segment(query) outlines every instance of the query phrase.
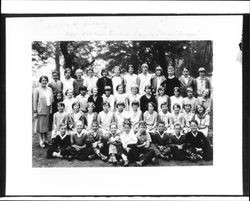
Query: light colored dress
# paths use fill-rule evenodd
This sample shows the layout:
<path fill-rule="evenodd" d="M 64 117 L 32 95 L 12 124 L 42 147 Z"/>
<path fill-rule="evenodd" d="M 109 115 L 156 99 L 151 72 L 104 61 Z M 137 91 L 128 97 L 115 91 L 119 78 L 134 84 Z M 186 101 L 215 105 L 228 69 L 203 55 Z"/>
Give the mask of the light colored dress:
<path fill-rule="evenodd" d="M 114 121 L 114 116 L 113 112 L 109 111 L 107 112 L 109 113 L 105 113 L 104 111 L 101 111 L 98 115 L 97 119 L 99 123 L 100 128 L 103 129 L 103 133 L 104 131 L 108 131 L 110 128 L 111 123 Z"/>
<path fill-rule="evenodd" d="M 88 113 L 85 114 L 85 115 L 87 122 L 87 130 L 90 130 L 92 125 L 93 120 L 97 120 L 97 114 L 98 113 L 94 112 L 90 114 Z"/>
<path fill-rule="evenodd" d="M 116 95 L 118 93 L 116 89 L 118 85 L 123 84 L 123 78 L 120 76 L 113 76 L 111 80 L 112 80 L 113 90 L 113 94 Z"/>
<path fill-rule="evenodd" d="M 121 112 L 117 111 L 114 113 L 115 117 L 115 121 L 116 121 L 118 125 L 118 128 L 121 132 L 123 129 L 123 124 L 124 120 L 129 118 L 129 115 L 127 111 L 124 111 L 120 113 Z"/>
<path fill-rule="evenodd" d="M 67 112 L 69 114 L 73 112 L 72 106 L 73 104 L 74 103 L 79 101 L 77 99 L 72 97 L 73 98 L 68 99 L 70 98 L 66 97 L 63 102 L 65 105 L 65 112 Z"/>
<path fill-rule="evenodd" d="M 98 78 L 95 76 L 92 77 L 86 76 L 84 82 L 84 86 L 86 86 L 88 91 L 88 94 L 91 94 L 91 91 L 92 89 L 97 87 L 97 82 Z"/>
<path fill-rule="evenodd" d="M 185 122 L 185 126 L 184 131 L 185 133 L 190 132 L 190 121 L 193 120 L 194 116 L 194 113 L 192 112 L 187 113 L 184 109 L 183 114 L 183 115 Z"/>
<path fill-rule="evenodd" d="M 80 94 L 76 96 L 76 99 L 79 101 L 80 105 L 80 109 L 84 112 L 88 111 L 87 110 L 87 106 L 88 100 L 89 95 L 87 94 L 84 96 L 83 96 Z"/>
<path fill-rule="evenodd" d="M 36 112 L 37 110 L 38 120 L 36 132 L 41 133 L 45 133 L 49 131 L 49 116 L 53 100 L 53 93 L 51 88 L 49 87 L 42 88 L 44 87 L 39 87 L 34 90 L 33 99 L 33 107 Z"/>
<path fill-rule="evenodd" d="M 108 98 L 105 94 L 102 95 L 103 101 L 104 102 L 109 102 L 110 106 L 110 110 L 113 112 L 115 109 L 115 99 L 114 95 L 111 94 Z"/>
<path fill-rule="evenodd" d="M 207 138 L 208 133 L 208 129 L 210 120 L 210 116 L 209 115 L 205 115 L 205 117 L 200 118 L 199 115 L 196 114 L 194 118 L 198 123 L 198 126 L 206 126 L 206 128 L 202 129 L 198 129 L 198 131 L 202 132 Z"/>
<path fill-rule="evenodd" d="M 64 110 L 62 113 L 58 112 L 56 112 L 53 116 L 53 127 L 51 138 L 54 138 L 56 133 L 59 129 L 59 125 L 62 123 L 65 123 L 63 124 L 67 125 L 68 119 L 68 112 L 67 114 Z"/>
<path fill-rule="evenodd" d="M 129 114 L 129 117 L 132 124 L 132 128 L 135 130 L 137 130 L 139 126 L 139 122 L 141 121 L 142 117 L 142 111 L 138 109 L 135 113 L 133 110 L 130 110 L 128 114 Z"/>
<path fill-rule="evenodd" d="M 156 111 L 152 111 L 154 112 L 151 114 L 147 111 L 143 114 L 143 118 L 147 125 L 147 130 L 151 132 L 155 131 L 157 124 L 157 120 L 158 116 Z"/>
<path fill-rule="evenodd" d="M 173 105 L 175 104 L 179 104 L 180 106 L 182 111 L 183 103 L 183 98 L 181 96 L 177 97 L 175 96 L 171 96 L 170 99 L 170 112 L 174 111 L 173 110 Z"/>
<path fill-rule="evenodd" d="M 160 95 L 156 96 L 157 104 L 158 108 L 158 112 L 161 112 L 162 111 L 161 106 L 162 103 L 167 102 L 169 105 L 169 100 L 168 102 L 169 98 L 167 95 L 159 96 Z"/>
<path fill-rule="evenodd" d="M 128 111 L 132 110 L 132 102 L 134 101 L 138 101 L 140 104 L 140 100 L 141 96 L 139 94 L 133 95 L 134 94 L 129 94 L 127 98 L 128 98 L 128 103 L 129 101 L 128 107 Z"/>
<path fill-rule="evenodd" d="M 165 127 L 168 128 L 172 127 L 174 122 L 173 115 L 169 112 L 167 110 L 167 113 L 163 113 L 161 110 L 158 115 L 159 115 L 160 120 L 164 122 L 165 123 Z"/>
<path fill-rule="evenodd" d="M 197 104 L 197 99 L 195 97 L 189 98 L 190 97 L 185 97 L 183 100 L 183 105 L 188 104 L 192 105 L 191 106 L 191 111 L 195 112 L 195 111 Z"/>
<path fill-rule="evenodd" d="M 128 134 L 124 132 L 123 131 L 120 135 L 121 142 L 124 149 L 127 149 L 127 146 L 130 144 L 135 144 L 139 141 L 138 140 L 132 128 Z"/>
<path fill-rule="evenodd" d="M 139 91 L 140 95 L 144 95 L 145 93 L 145 86 L 150 85 L 151 85 L 151 79 L 153 76 L 153 74 L 148 73 L 145 75 L 142 73 L 138 75 L 139 81 Z"/>
<path fill-rule="evenodd" d="M 124 80 L 126 85 L 126 94 L 130 94 L 131 92 L 131 87 L 135 85 L 137 85 L 137 81 L 138 77 L 136 74 L 132 74 L 132 75 L 128 73 L 124 76 Z"/>
<path fill-rule="evenodd" d="M 120 94 L 118 93 L 114 95 L 116 104 L 120 102 L 123 102 L 125 105 L 125 110 L 127 111 L 128 110 L 127 99 L 127 94 L 124 93 Z"/>
<path fill-rule="evenodd" d="M 64 79 L 62 80 L 63 88 L 63 94 L 66 99 L 65 91 L 66 93 L 66 90 L 71 89 L 73 92 L 73 85 L 74 79 L 70 77 L 69 79 Z"/>

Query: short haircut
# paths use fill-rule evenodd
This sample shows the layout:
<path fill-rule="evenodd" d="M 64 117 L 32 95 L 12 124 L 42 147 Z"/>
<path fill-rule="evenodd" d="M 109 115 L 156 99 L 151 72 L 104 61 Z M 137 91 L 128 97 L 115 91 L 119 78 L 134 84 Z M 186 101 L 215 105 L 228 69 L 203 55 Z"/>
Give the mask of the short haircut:
<path fill-rule="evenodd" d="M 173 106 L 173 110 L 175 107 L 179 107 L 177 108 L 181 109 L 181 106 L 177 103 L 176 102 Z"/>
<path fill-rule="evenodd" d="M 165 122 L 160 120 L 159 122 L 158 120 L 157 126 L 160 126 L 158 125 L 163 124 L 165 127 Z"/>
<path fill-rule="evenodd" d="M 178 87 L 174 87 L 174 91 L 180 92 L 180 88 Z"/>
<path fill-rule="evenodd" d="M 208 93 L 206 97 L 210 97 L 211 93 L 212 92 L 208 89 L 206 89 L 201 93 L 203 94 L 206 90 L 207 92 Z"/>
<path fill-rule="evenodd" d="M 190 71 L 188 67 L 184 67 L 183 70 L 186 69 L 188 71 Z"/>
<path fill-rule="evenodd" d="M 161 108 L 165 105 L 169 106 L 168 105 L 168 102 L 164 102 L 160 105 L 160 109 Z"/>
<path fill-rule="evenodd" d="M 171 68 L 173 69 L 175 68 L 171 65 L 166 68 L 169 69 Z"/>
<path fill-rule="evenodd" d="M 185 108 L 185 106 L 189 106 L 191 109 L 192 105 L 190 104 L 183 104 L 183 108 Z"/>
<path fill-rule="evenodd" d="M 82 91 L 87 91 L 87 87 L 85 86 L 80 86 L 79 89 L 79 93 Z"/>
<path fill-rule="evenodd" d="M 48 83 L 49 80 L 47 76 L 46 75 L 42 75 L 39 79 L 39 83 L 43 82 L 42 81 L 42 79 L 46 79 Z"/>
<path fill-rule="evenodd" d="M 112 91 L 110 86 L 106 86 L 104 89 L 105 93 L 106 91 L 110 91 L 111 92 Z"/>
<path fill-rule="evenodd" d="M 95 104 L 92 102 L 88 102 L 87 104 L 87 108 L 92 107 L 94 110 L 95 108 Z"/>
<path fill-rule="evenodd" d="M 68 71 L 69 72 L 71 73 L 71 69 L 70 68 L 66 68 L 64 71 L 64 73 L 65 75 Z"/>
<path fill-rule="evenodd" d="M 140 121 L 139 124 L 139 126 L 142 126 L 147 127 L 147 123 L 144 121 Z"/>
<path fill-rule="evenodd" d="M 91 93 L 93 93 L 93 90 L 96 89 L 98 93 L 98 89 L 99 88 L 95 87 L 91 89 Z"/>
<path fill-rule="evenodd" d="M 87 75 L 89 71 L 95 72 L 94 71 L 92 67 L 88 67 L 86 71 Z"/>
<path fill-rule="evenodd" d="M 132 85 L 130 89 L 131 91 L 134 87 L 135 88 L 137 89 L 137 93 L 139 93 L 139 89 L 138 85 Z"/>
<path fill-rule="evenodd" d="M 53 74 L 57 74 L 58 76 L 58 71 L 54 70 L 52 72 L 52 76 Z"/>
<path fill-rule="evenodd" d="M 195 123 L 198 127 L 198 123 L 197 120 L 194 120 L 194 119 L 190 121 L 190 125 L 192 122 Z"/>
<path fill-rule="evenodd" d="M 186 91 L 189 92 L 193 92 L 193 88 L 191 87 L 187 87 Z"/>
<path fill-rule="evenodd" d="M 182 128 L 181 124 L 178 122 L 177 121 L 174 125 L 174 129 L 176 126 L 180 126 L 180 128 Z"/>
<path fill-rule="evenodd" d="M 110 129 L 111 127 L 111 126 L 115 125 L 116 127 L 117 128 L 118 128 L 118 124 L 116 122 L 112 122 L 110 125 Z"/>
<path fill-rule="evenodd" d="M 150 89 L 152 92 L 152 87 L 150 85 L 146 85 L 144 91 L 147 91 L 145 90 Z"/>
<path fill-rule="evenodd" d="M 68 126 L 64 123 L 62 121 L 59 125 L 59 129 L 62 127 L 66 127 Z"/>
<path fill-rule="evenodd" d="M 102 103 L 102 107 L 103 106 L 109 105 L 107 106 L 110 107 L 110 103 L 107 101 L 106 101 Z"/>
<path fill-rule="evenodd" d="M 63 92 L 61 90 L 57 92 L 56 95 L 60 94 L 63 95 Z"/>
<path fill-rule="evenodd" d="M 139 107 L 140 105 L 139 101 L 135 100 L 133 102 L 132 100 L 131 106 L 136 105 Z"/>
<path fill-rule="evenodd" d="M 116 103 L 116 105 L 117 109 L 119 105 L 123 106 L 125 109 L 125 103 L 123 102 L 120 102 Z"/>
<path fill-rule="evenodd" d="M 99 124 L 97 120 L 93 120 L 91 124 L 92 127 L 95 123 L 99 128 Z"/>
<path fill-rule="evenodd" d="M 83 71 L 81 69 L 77 69 L 75 72 L 75 76 L 76 75 L 79 73 L 81 73 L 83 76 Z"/>
<path fill-rule="evenodd" d="M 127 71 L 129 71 L 129 68 L 133 68 L 134 71 L 134 66 L 131 64 L 129 64 L 127 68 Z"/>
<path fill-rule="evenodd" d="M 114 72 L 117 68 L 120 72 L 121 74 L 121 67 L 120 66 L 116 66 L 112 69 L 112 73 L 114 73 Z"/>
<path fill-rule="evenodd" d="M 158 65 L 155 69 L 155 73 L 156 71 L 160 71 L 162 73 L 160 75 L 164 74 L 163 73 L 163 68 L 162 70 L 161 66 Z"/>
<path fill-rule="evenodd" d="M 148 68 L 148 64 L 147 63 L 143 63 L 141 66 L 141 70 L 143 68 Z"/>
<path fill-rule="evenodd" d="M 65 108 L 65 104 L 63 102 L 59 102 L 58 101 L 57 106 L 61 106 L 61 107 Z"/>
<path fill-rule="evenodd" d="M 67 95 L 69 91 L 72 91 L 73 93 L 73 90 L 69 88 L 69 90 L 68 88 L 65 92 L 65 95 Z"/>
<path fill-rule="evenodd" d="M 118 86 L 117 84 L 116 91 L 118 91 L 118 88 L 121 87 L 123 88 L 123 92 L 124 90 L 124 85 L 123 84 L 119 84 Z"/>
<path fill-rule="evenodd" d="M 161 90 L 165 91 L 164 87 L 160 86 L 157 91 L 159 94 L 160 89 Z"/>
<path fill-rule="evenodd" d="M 103 77 L 103 73 L 106 72 L 108 75 L 108 70 L 107 69 L 103 69 L 101 70 L 101 74 Z"/>
<path fill-rule="evenodd" d="M 198 107 L 202 107 L 203 109 L 203 115 L 205 113 L 206 109 L 204 105 L 198 104 L 195 109 L 195 113 L 198 114 L 199 112 L 198 111 Z"/>
<path fill-rule="evenodd" d="M 130 120 L 131 119 L 124 119 L 123 124 L 123 126 L 128 125 L 129 125 L 130 128 L 132 124 Z"/>
<path fill-rule="evenodd" d="M 77 102 L 74 102 L 72 105 L 72 110 L 76 104 L 77 105 L 78 105 L 80 109 L 80 104 L 77 100 Z"/>
<path fill-rule="evenodd" d="M 84 123 L 82 121 L 78 120 L 76 123 L 76 125 L 80 125 L 79 124 L 83 126 L 84 126 Z"/>
<path fill-rule="evenodd" d="M 148 108 L 150 104 L 155 108 L 156 108 L 156 104 L 152 102 L 148 102 L 150 103 L 147 103 L 147 108 Z"/>

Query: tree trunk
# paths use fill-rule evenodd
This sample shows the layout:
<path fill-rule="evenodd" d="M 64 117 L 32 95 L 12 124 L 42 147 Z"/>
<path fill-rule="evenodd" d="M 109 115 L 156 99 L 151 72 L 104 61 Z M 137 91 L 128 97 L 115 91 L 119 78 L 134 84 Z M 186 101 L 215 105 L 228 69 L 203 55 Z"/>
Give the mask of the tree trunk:
<path fill-rule="evenodd" d="M 158 43 L 156 46 L 158 52 L 159 64 L 163 69 L 163 75 L 167 76 L 167 69 L 166 60 L 165 51 L 161 44 Z"/>
<path fill-rule="evenodd" d="M 60 79 L 60 49 L 59 42 L 56 42 L 55 56 L 55 60 L 56 68 L 55 69 L 58 73 L 58 79 Z"/>

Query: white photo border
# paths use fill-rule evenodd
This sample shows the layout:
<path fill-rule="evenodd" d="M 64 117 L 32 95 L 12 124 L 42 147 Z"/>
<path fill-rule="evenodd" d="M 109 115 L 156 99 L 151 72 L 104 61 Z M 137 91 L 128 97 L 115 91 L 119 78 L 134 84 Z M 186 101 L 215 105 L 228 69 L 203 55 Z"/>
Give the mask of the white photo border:
<path fill-rule="evenodd" d="M 242 16 L 134 16 L 112 16 L 57 17 L 42 17 L 8 18 L 6 22 L 6 134 L 7 141 L 6 146 L 7 157 L 6 162 L 6 195 L 133 195 L 242 195 L 242 189 L 242 77 L 242 69 L 236 58 L 238 54 L 238 45 L 241 39 L 242 29 Z M 93 40 L 213 40 L 213 54 L 214 120 L 214 157 L 213 166 L 166 167 L 118 168 L 32 168 L 32 142 L 31 137 L 32 131 L 31 76 L 31 42 L 38 40 L 42 41 Z M 115 30 L 115 34 L 111 34 L 110 30 Z M 232 104 L 236 110 L 231 111 Z M 19 121 L 14 121 L 17 116 Z"/>

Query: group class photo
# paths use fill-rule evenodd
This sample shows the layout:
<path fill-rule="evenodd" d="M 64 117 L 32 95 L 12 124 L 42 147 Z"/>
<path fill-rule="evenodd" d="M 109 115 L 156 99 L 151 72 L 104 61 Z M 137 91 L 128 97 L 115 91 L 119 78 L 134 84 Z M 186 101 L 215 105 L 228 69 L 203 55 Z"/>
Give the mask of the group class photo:
<path fill-rule="evenodd" d="M 33 167 L 117 167 L 166 166 L 202 166 L 213 165 L 213 87 L 212 83 L 213 71 L 213 49 L 212 41 L 32 41 L 32 161 Z"/>

